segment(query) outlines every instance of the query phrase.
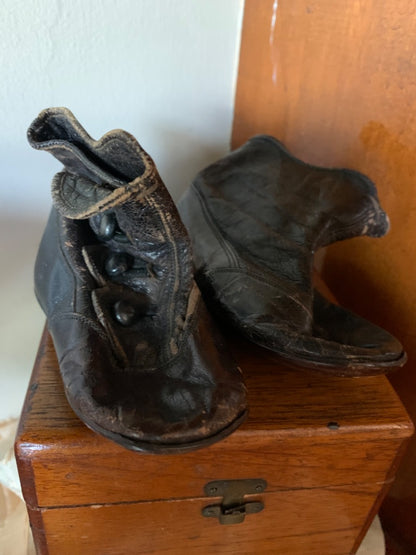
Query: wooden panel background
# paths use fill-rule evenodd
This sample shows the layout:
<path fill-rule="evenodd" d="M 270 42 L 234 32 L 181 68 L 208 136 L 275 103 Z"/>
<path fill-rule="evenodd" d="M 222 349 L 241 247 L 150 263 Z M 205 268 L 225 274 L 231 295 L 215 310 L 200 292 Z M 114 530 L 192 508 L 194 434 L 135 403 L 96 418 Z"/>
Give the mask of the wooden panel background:
<path fill-rule="evenodd" d="M 416 3 L 411 0 L 263 0 L 246 0 L 243 27 L 233 133 L 233 147 L 238 146 L 255 133 L 269 133 L 281 139 L 295 155 L 313 164 L 353 168 L 368 174 L 377 185 L 381 202 L 390 217 L 391 231 L 384 239 L 361 238 L 340 243 L 328 249 L 323 268 L 324 277 L 341 303 L 388 329 L 401 339 L 409 355 L 408 365 L 390 377 L 412 417 L 416 421 L 416 333 L 416 287 L 413 273 L 416 269 L 416 196 L 415 192 L 416 114 Z M 391 533 L 416 548 L 416 442 L 414 438 L 404 460 L 397 480 L 383 506 L 384 523 Z"/>

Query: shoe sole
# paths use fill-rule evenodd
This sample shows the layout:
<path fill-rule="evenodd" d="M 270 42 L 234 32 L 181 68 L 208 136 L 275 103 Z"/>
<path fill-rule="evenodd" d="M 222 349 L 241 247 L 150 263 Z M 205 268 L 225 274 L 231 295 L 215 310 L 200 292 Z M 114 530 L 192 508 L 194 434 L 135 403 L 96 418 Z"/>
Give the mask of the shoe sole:
<path fill-rule="evenodd" d="M 183 443 L 154 443 L 139 440 L 107 430 L 79 413 L 70 403 L 72 409 L 80 420 L 89 428 L 96 433 L 130 450 L 152 454 L 176 454 L 183 453 L 207 447 L 227 437 L 239 427 L 246 419 L 248 415 L 248 408 L 242 413 L 230 424 L 215 434 L 199 440 Z"/>

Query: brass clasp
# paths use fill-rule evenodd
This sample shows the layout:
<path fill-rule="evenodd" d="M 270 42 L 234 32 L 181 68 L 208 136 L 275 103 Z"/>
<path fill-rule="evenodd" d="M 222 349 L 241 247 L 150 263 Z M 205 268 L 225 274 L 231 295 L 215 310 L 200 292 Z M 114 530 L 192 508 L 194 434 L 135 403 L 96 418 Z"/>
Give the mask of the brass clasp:
<path fill-rule="evenodd" d="M 244 479 L 242 480 L 224 480 L 212 481 L 205 485 L 204 490 L 206 495 L 212 497 L 223 497 L 221 504 L 205 506 L 202 510 L 202 515 L 206 517 L 214 517 L 218 518 L 221 524 L 236 524 L 244 521 L 246 514 L 258 513 L 264 509 L 264 505 L 262 501 L 257 500 L 253 501 L 245 501 L 244 496 L 261 493 L 267 488 L 267 482 L 262 479 Z"/>

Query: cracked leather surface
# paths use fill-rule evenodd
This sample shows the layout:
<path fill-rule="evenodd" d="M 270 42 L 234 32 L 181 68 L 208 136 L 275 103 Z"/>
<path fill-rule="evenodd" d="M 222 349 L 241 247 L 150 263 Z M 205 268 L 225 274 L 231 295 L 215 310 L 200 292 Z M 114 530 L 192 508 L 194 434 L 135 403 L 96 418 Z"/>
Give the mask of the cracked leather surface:
<path fill-rule="evenodd" d="M 112 131 L 97 141 L 91 138 L 66 108 L 52 108 L 42 112 L 28 129 L 29 142 L 34 148 L 49 151 L 64 164 L 64 169 L 55 176 L 52 183 L 53 208 L 39 249 L 35 270 L 35 290 L 39 301 L 48 318 L 48 326 L 54 342 L 67 398 L 75 412 L 89 427 L 128 448 L 153 452 L 185 451 L 211 443 L 227 435 L 241 423 L 246 413 L 245 390 L 241 374 L 230 357 L 207 311 L 193 278 L 191 246 L 186 230 L 152 160 L 132 136 L 121 130 Z"/>
<path fill-rule="evenodd" d="M 256 136 L 240 148 L 200 172 L 179 204 L 179 210 L 192 239 L 198 282 L 207 301 L 218 317 L 229 323 L 247 338 L 275 352 L 292 362 L 343 375 L 361 375 L 378 373 L 405 363 L 406 356 L 400 343 L 386 331 L 347 310 L 332 304 L 315 291 L 312 284 L 313 256 L 316 250 L 337 241 L 362 235 L 381 238 L 389 228 L 388 218 L 380 206 L 375 185 L 365 176 L 353 170 L 321 168 L 306 164 L 292 156 L 280 142 L 269 136 Z"/>

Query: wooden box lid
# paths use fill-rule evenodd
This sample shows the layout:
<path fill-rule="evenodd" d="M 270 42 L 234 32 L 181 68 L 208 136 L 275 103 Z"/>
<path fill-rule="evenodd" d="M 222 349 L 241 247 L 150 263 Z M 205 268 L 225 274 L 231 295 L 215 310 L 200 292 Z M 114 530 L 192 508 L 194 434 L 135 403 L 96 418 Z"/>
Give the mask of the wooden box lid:
<path fill-rule="evenodd" d="M 291 369 L 278 362 L 266 351 L 243 342 L 233 345 L 234 355 L 243 371 L 249 394 L 249 419 L 229 437 L 209 447 L 185 454 L 171 455 L 151 455 L 129 451 L 91 431 L 76 417 L 66 400 L 50 335 L 46 331 L 43 336 L 23 409 L 16 441 L 16 454 L 26 502 L 32 507 L 56 507 L 91 504 L 191 498 L 203 495 L 204 485 L 211 480 L 248 478 L 262 478 L 268 481 L 268 492 L 289 489 L 326 487 L 345 484 L 366 484 L 390 480 L 395 469 L 391 466 L 404 440 L 413 433 L 413 425 L 396 394 L 385 377 L 347 378 L 327 377 L 311 371 Z"/>

